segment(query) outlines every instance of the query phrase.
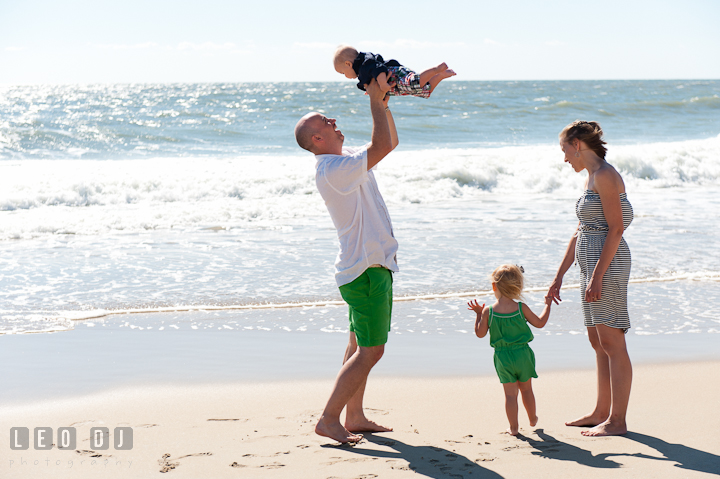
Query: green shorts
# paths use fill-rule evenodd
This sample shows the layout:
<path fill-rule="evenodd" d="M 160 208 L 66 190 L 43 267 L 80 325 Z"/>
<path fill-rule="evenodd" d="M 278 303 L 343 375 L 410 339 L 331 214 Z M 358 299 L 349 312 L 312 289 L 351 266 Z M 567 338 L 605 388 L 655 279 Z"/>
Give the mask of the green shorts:
<path fill-rule="evenodd" d="M 342 297 L 349 305 L 349 315 L 350 331 L 355 333 L 358 346 L 365 347 L 371 347 L 386 344 L 390 329 L 392 305 L 392 285 L 393 281 L 392 274 L 387 268 L 369 268 L 361 275 L 349 284 L 342 285 L 339 289 Z"/>
<path fill-rule="evenodd" d="M 535 370 L 535 357 L 533 352 L 529 345 L 525 345 L 518 348 L 512 349 L 496 349 L 494 355 L 494 362 L 497 373 L 501 383 L 525 382 L 531 378 L 538 378 L 537 374 Z"/>

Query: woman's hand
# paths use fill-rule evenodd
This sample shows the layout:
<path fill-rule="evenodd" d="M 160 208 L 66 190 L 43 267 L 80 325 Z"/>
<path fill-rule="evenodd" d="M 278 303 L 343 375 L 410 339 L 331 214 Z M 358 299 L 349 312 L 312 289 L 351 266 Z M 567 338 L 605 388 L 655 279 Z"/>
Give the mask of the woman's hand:
<path fill-rule="evenodd" d="M 563 277 L 555 277 L 549 288 L 547 296 L 557 304 L 562 301 L 560 297 L 560 291 L 562 284 Z"/>
<path fill-rule="evenodd" d="M 598 280 L 593 276 L 587 286 L 585 293 L 585 301 L 589 303 L 592 302 L 598 301 L 601 299 L 602 287 L 602 279 Z"/>

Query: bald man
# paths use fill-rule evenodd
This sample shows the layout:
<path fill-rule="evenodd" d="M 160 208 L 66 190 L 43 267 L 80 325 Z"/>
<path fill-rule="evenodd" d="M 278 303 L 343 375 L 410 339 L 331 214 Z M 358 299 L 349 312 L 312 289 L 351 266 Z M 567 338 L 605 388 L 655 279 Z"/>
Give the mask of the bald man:
<path fill-rule="evenodd" d="M 296 124 L 295 134 L 298 145 L 316 155 L 316 185 L 325 202 L 338 234 L 340 250 L 336 260 L 336 281 L 342 296 L 349 306 L 349 341 L 341 368 L 326 406 L 315 428 L 315 432 L 343 443 L 360 441 L 362 432 L 387 432 L 393 430 L 366 418 L 363 408 L 363 399 L 367 378 L 372 368 L 382 357 L 390 328 L 392 304 L 392 273 L 399 271 L 396 261 L 397 242 L 394 237 L 390 218 L 374 177 L 372 169 L 398 145 L 398 139 L 393 117 L 387 105 L 388 99 L 373 79 L 367 86 L 373 123 L 371 143 L 359 148 L 343 148 L 344 137 L 336 125 L 336 120 L 317 113 L 309 113 Z M 340 421 L 340 413 L 347 406 L 344 426 Z"/>

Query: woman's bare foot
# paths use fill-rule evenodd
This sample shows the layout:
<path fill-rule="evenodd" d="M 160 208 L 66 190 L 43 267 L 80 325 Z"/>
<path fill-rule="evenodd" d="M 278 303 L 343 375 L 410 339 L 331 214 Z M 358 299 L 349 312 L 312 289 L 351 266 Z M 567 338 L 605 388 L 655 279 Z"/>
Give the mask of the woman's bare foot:
<path fill-rule="evenodd" d="M 616 424 L 611 422 L 608 418 L 608 420 L 588 430 L 580 432 L 584 436 L 591 437 L 608 436 L 623 435 L 627 433 L 627 428 L 625 423 Z"/>
<path fill-rule="evenodd" d="M 566 426 L 583 427 L 591 427 L 599 425 L 607 419 L 608 415 L 601 416 L 593 413 L 565 423 Z"/>
<path fill-rule="evenodd" d="M 533 427 L 538 423 L 538 417 L 537 415 L 533 418 L 535 419 L 530 419 L 530 426 Z"/>
<path fill-rule="evenodd" d="M 351 422 L 346 419 L 345 427 L 348 431 L 353 432 L 389 432 L 393 431 L 393 429 L 378 424 L 368 419 L 365 418 Z"/>
<path fill-rule="evenodd" d="M 363 436 L 359 434 L 354 434 L 344 428 L 338 421 L 328 424 L 322 417 L 315 428 L 315 433 L 321 436 L 328 437 L 341 443 L 348 443 L 350 442 L 355 443 L 360 441 Z"/>
<path fill-rule="evenodd" d="M 519 432 L 519 429 L 510 427 L 504 432 L 506 433 L 513 436 L 517 436 Z"/>

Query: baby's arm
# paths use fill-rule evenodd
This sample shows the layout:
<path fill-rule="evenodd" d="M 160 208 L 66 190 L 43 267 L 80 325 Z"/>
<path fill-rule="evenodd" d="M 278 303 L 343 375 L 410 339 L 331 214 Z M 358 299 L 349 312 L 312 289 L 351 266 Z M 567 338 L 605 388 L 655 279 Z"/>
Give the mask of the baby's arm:
<path fill-rule="evenodd" d="M 468 309 L 476 312 L 475 331 L 476 335 L 480 338 L 484 337 L 488 333 L 488 328 L 489 308 L 485 308 L 485 304 L 481 305 L 480 306 L 476 299 L 468 303 Z"/>
<path fill-rule="evenodd" d="M 391 88 L 387 81 L 387 73 L 383 72 L 377 75 L 376 80 L 380 88 L 383 92 L 388 92 Z"/>
<path fill-rule="evenodd" d="M 548 295 L 549 296 L 545 296 L 545 305 L 543 310 L 539 317 L 532 312 L 528 306 L 524 303 L 522 303 L 522 310 L 523 314 L 528 322 L 532 325 L 537 328 L 543 328 L 546 324 L 549 318 L 552 301 L 552 297 Z"/>

